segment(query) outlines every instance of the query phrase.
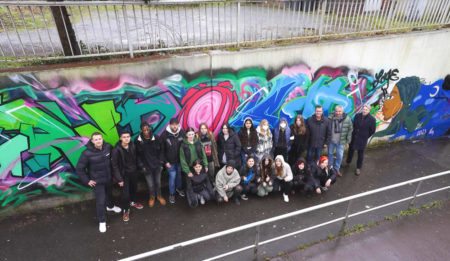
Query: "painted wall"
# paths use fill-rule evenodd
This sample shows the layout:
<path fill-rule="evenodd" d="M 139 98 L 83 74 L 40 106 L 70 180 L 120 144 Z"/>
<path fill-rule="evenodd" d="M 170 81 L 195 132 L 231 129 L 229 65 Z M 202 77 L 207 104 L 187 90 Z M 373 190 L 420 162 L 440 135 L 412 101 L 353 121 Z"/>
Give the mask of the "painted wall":
<path fill-rule="evenodd" d="M 147 121 L 159 134 L 163 131 L 172 117 L 177 117 L 185 128 L 189 126 L 196 127 L 205 121 L 217 135 L 222 123 L 227 122 L 239 129 L 245 117 L 252 117 L 256 123 L 267 118 L 273 127 L 281 116 L 291 120 L 299 113 L 306 117 L 312 116 L 315 105 L 322 105 L 326 115 L 338 104 L 344 105 L 344 112 L 353 117 L 365 103 L 372 105 L 372 114 L 377 118 L 377 131 L 372 140 L 414 139 L 448 135 L 450 123 L 450 77 L 448 71 L 449 47 L 444 47 L 435 39 L 448 40 L 448 30 L 437 33 L 426 33 L 364 40 L 257 50 L 230 53 L 216 52 L 137 63 L 64 69 L 59 70 L 0 75 L 0 214 L 35 198 L 51 195 L 78 197 L 89 189 L 79 183 L 74 168 L 92 132 L 101 132 L 108 143 L 115 144 L 118 140 L 118 133 L 126 128 L 136 137 L 141 121 Z M 417 41 L 429 44 L 415 50 L 421 57 L 422 62 L 434 68 L 435 64 L 445 64 L 436 71 L 403 71 L 410 66 L 398 44 L 405 41 L 414 46 Z M 393 56 L 377 55 L 377 59 L 385 59 L 386 66 L 368 65 L 363 56 L 355 58 L 355 53 L 366 51 L 376 53 L 370 46 L 400 51 Z M 324 58 L 321 50 L 331 53 L 336 50 L 336 55 Z M 319 67 L 314 52 L 323 59 Z"/>

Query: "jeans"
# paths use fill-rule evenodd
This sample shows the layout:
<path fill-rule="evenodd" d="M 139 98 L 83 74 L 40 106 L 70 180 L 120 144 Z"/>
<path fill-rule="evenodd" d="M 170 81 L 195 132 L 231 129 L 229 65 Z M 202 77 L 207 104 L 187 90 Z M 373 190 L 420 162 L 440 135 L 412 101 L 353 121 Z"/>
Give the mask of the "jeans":
<path fill-rule="evenodd" d="M 149 195 L 151 196 L 155 196 L 160 197 L 161 195 L 161 173 L 162 169 L 163 168 L 160 167 L 153 169 L 147 169 L 144 174 L 145 174 L 145 178 L 149 189 Z"/>
<path fill-rule="evenodd" d="M 334 168 L 335 170 L 339 170 L 342 162 L 344 150 L 344 145 L 339 144 L 335 143 L 329 143 L 328 146 L 328 152 L 329 166 Z M 334 162 L 334 160 L 333 154 L 335 149 L 336 149 L 336 161 Z M 334 165 L 333 166 L 333 161 L 334 163 Z"/>
<path fill-rule="evenodd" d="M 119 189 L 121 189 L 121 193 L 122 209 L 127 211 L 130 207 L 130 201 L 136 202 L 137 180 L 137 174 L 135 173 L 127 173 L 123 178 L 124 185 Z"/>
<path fill-rule="evenodd" d="M 174 195 L 175 193 L 175 189 L 181 189 L 182 187 L 181 168 L 181 163 L 171 163 L 171 167 L 167 169 L 169 176 L 169 189 L 170 195 Z"/>
<path fill-rule="evenodd" d="M 114 205 L 111 200 L 112 194 L 112 186 L 111 182 L 106 184 L 97 184 L 93 187 L 96 201 L 96 210 L 98 222 L 103 223 L 101 222 L 106 222 L 106 207 L 112 208 Z"/>
<path fill-rule="evenodd" d="M 312 154 L 315 153 L 314 163 L 316 163 L 318 162 L 321 155 L 321 154 L 323 147 L 319 147 L 315 148 L 308 148 L 307 155 L 307 159 L 306 159 L 308 163 L 311 163 L 312 161 Z"/>

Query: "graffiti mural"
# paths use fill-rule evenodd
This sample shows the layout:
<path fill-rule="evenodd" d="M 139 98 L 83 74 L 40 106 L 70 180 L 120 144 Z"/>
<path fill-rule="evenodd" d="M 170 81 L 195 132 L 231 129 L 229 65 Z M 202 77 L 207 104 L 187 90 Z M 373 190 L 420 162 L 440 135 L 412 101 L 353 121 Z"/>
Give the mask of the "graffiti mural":
<path fill-rule="evenodd" d="M 172 117 L 177 117 L 184 128 L 197 127 L 204 121 L 217 135 L 222 124 L 228 122 L 235 128 L 241 127 L 246 117 L 252 117 L 256 125 L 263 119 L 267 119 L 272 127 L 276 125 L 279 118 L 284 117 L 291 121 L 298 114 L 308 117 L 312 115 L 316 105 L 323 105 L 325 114 L 332 111 L 335 105 L 342 104 L 345 112 L 352 117 L 366 104 L 372 105 L 372 114 L 377 118 L 377 131 L 375 137 L 387 140 L 432 137 L 448 134 L 450 125 L 449 76 L 427 84 L 416 77 L 401 77 L 401 72 L 394 68 L 382 68 L 374 74 L 367 70 L 343 67 L 333 68 L 324 66 L 315 70 L 303 64 L 283 68 L 278 75 L 268 79 L 266 71 L 261 69 L 246 69 L 233 74 L 218 74 L 212 78 L 203 75 L 188 82 L 183 75 L 176 74 L 160 80 L 154 85 L 150 79 L 129 75 L 118 75 L 109 77 L 85 78 L 71 81 L 59 76 L 43 83 L 32 74 L 18 74 L 0 77 L 0 214 L 32 198 L 47 195 L 60 195 L 77 198 L 81 192 L 91 190 L 80 184 L 74 168 L 92 132 L 99 132 L 103 134 L 105 141 L 114 145 L 118 140 L 118 132 L 126 129 L 137 137 L 142 120 L 148 123 L 160 135 Z"/>

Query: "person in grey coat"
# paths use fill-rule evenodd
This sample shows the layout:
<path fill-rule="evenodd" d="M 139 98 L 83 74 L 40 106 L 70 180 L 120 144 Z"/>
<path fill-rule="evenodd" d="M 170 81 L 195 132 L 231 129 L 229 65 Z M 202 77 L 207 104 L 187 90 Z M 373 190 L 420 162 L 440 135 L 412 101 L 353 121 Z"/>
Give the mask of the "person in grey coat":
<path fill-rule="evenodd" d="M 217 200 L 220 204 L 220 202 L 229 202 L 230 197 L 233 197 L 236 204 L 239 205 L 240 203 L 239 199 L 241 194 L 243 190 L 242 186 L 238 184 L 240 184 L 241 178 L 238 172 L 235 167 L 235 163 L 234 160 L 228 160 L 225 166 L 217 173 L 216 178 L 216 182 L 215 187 Z"/>

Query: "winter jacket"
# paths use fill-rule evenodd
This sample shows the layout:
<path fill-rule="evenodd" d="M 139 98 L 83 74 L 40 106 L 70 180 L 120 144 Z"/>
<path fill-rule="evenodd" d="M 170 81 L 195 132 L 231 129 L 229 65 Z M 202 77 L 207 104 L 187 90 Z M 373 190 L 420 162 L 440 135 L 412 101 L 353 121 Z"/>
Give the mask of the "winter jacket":
<path fill-rule="evenodd" d="M 314 163 L 312 167 L 311 166 L 312 175 L 314 183 L 314 189 L 317 189 L 329 179 L 331 179 L 331 180 L 333 184 L 336 180 L 336 173 L 334 169 L 335 168 L 328 168 L 327 172 L 326 169 L 322 169 Z"/>
<path fill-rule="evenodd" d="M 240 166 L 236 166 L 236 167 L 240 167 L 241 158 L 240 156 L 241 148 L 241 144 L 238 136 L 234 130 L 234 129 L 230 128 L 229 131 L 229 136 L 227 140 L 225 140 L 223 132 L 220 132 L 217 143 L 218 147 L 218 157 L 220 162 L 224 161 L 223 160 L 223 156 L 225 153 L 226 157 L 226 161 L 233 160 Z M 225 163 L 227 162 L 222 162 Z"/>
<path fill-rule="evenodd" d="M 134 141 L 139 162 L 143 165 L 143 168 L 150 169 L 156 169 L 162 166 L 163 160 L 163 150 L 161 140 L 157 135 L 153 134 L 150 139 L 146 139 L 140 134 Z"/>
<path fill-rule="evenodd" d="M 323 114 L 320 120 L 316 119 L 315 115 L 312 115 L 311 117 L 307 119 L 306 124 L 306 126 L 309 132 L 309 148 L 317 148 L 322 147 L 327 144 L 328 144 L 331 138 L 331 126 L 328 118 L 326 118 Z"/>
<path fill-rule="evenodd" d="M 76 172 L 82 182 L 87 185 L 91 179 L 98 184 L 106 184 L 112 182 L 111 169 L 111 152 L 112 146 L 108 143 L 104 142 L 101 150 L 96 148 L 90 140 L 86 146 L 86 150 L 82 152 L 82 153 L 76 166 Z"/>
<path fill-rule="evenodd" d="M 195 174 L 193 171 L 193 177 L 188 177 L 186 181 L 191 183 L 190 186 L 188 184 L 187 188 L 189 188 L 190 192 L 198 193 L 204 190 L 205 189 L 211 194 L 209 195 L 213 195 L 213 189 L 208 176 L 206 172 L 202 172 L 199 174 Z"/>
<path fill-rule="evenodd" d="M 278 176 L 276 174 L 276 162 L 275 164 L 275 169 L 274 173 L 275 177 L 281 180 L 287 179 L 286 182 L 292 181 L 293 177 L 293 174 L 291 168 L 288 163 L 285 162 L 283 156 L 279 155 L 275 158 L 275 161 L 277 160 L 276 159 L 280 159 L 282 163 L 283 168 L 283 172 L 282 175 Z"/>
<path fill-rule="evenodd" d="M 206 155 L 204 151 L 203 147 L 196 137 L 194 139 L 194 143 L 192 144 L 187 141 L 187 139 L 184 139 L 184 140 L 180 147 L 180 159 L 182 171 L 187 174 L 191 172 L 190 168 L 195 160 L 199 159 L 203 162 L 203 166 L 206 168 L 208 167 L 208 163 Z"/>
<path fill-rule="evenodd" d="M 227 192 L 231 192 L 240 183 L 241 179 L 241 178 L 237 170 L 235 168 L 233 171 L 229 176 L 226 171 L 227 166 L 225 166 L 221 169 L 220 169 L 216 176 L 216 186 L 215 188 L 218 193 L 221 197 L 223 197 L 227 196 Z M 227 185 L 229 189 L 225 190 L 223 187 Z"/>
<path fill-rule="evenodd" d="M 256 130 L 253 125 L 253 120 L 252 122 L 251 118 L 246 118 L 244 121 L 244 125 L 240 130 L 238 133 L 242 148 L 242 150 L 245 154 L 250 155 L 254 153 L 256 153 L 258 138 Z M 245 122 L 249 119 L 252 123 L 252 127 L 250 128 L 250 132 L 249 134 L 245 126 Z"/>
<path fill-rule="evenodd" d="M 257 129 L 258 140 L 256 152 L 257 157 L 259 158 L 263 157 L 264 154 L 270 155 L 273 147 L 273 143 L 272 136 L 271 132 L 269 132 L 269 135 L 262 135 L 260 132 L 260 126 L 258 126 Z"/>
<path fill-rule="evenodd" d="M 353 124 L 352 141 L 350 145 L 354 150 L 364 150 L 367 144 L 367 139 L 375 133 L 376 127 L 376 123 L 375 119 L 372 115 L 368 114 L 368 115 L 364 117 L 361 112 L 355 115 Z"/>
<path fill-rule="evenodd" d="M 294 130 L 295 124 L 295 123 L 290 126 L 291 140 L 291 147 L 289 153 L 289 162 L 292 163 L 297 161 L 299 156 L 308 148 L 309 132 L 307 128 L 305 127 L 306 129 L 304 134 L 302 135 L 296 134 Z"/>
<path fill-rule="evenodd" d="M 242 166 L 239 172 L 239 173 L 241 177 L 241 184 L 253 184 L 257 185 L 257 179 L 260 177 L 259 170 L 258 166 L 256 164 L 251 168 L 252 170 L 252 175 L 250 178 L 250 168 L 245 164 L 246 165 Z M 245 182 L 244 179 L 245 176 L 247 180 Z"/>
<path fill-rule="evenodd" d="M 283 148 L 290 148 L 290 139 L 291 133 L 290 129 L 287 125 L 287 121 L 285 118 L 281 118 L 278 125 L 273 131 L 273 149 L 274 149 L 278 147 Z M 283 120 L 284 121 L 286 122 L 286 126 L 284 134 L 285 142 L 285 144 L 281 144 L 279 143 L 280 133 L 284 133 L 281 130 L 280 124 Z"/>
<path fill-rule="evenodd" d="M 162 147 L 163 149 L 162 158 L 164 163 L 178 163 L 180 162 L 180 158 L 179 154 L 180 150 L 180 146 L 183 141 L 185 137 L 185 131 L 180 128 L 176 133 L 172 132 L 169 125 L 168 125 L 165 130 L 161 136 Z"/>
<path fill-rule="evenodd" d="M 341 145 L 350 144 L 352 137 L 353 125 L 350 117 L 343 113 L 342 118 L 342 124 L 339 144 Z M 333 131 L 333 126 L 335 123 L 334 117 L 335 117 L 333 112 L 329 116 L 330 124 L 330 128 L 331 132 L 335 131 L 334 129 Z M 331 137 L 329 141 L 331 142 Z"/>
<path fill-rule="evenodd" d="M 136 149 L 135 145 L 133 143 L 129 143 L 128 147 L 128 151 L 131 157 L 131 162 L 126 162 L 126 158 L 125 153 L 127 153 L 121 144 L 121 141 L 119 141 L 112 150 L 111 155 L 112 155 L 111 159 L 112 173 L 114 178 L 119 182 L 123 182 L 123 178 L 126 174 L 127 176 L 125 164 L 131 164 L 130 166 L 134 165 L 133 167 L 137 170 L 138 168 L 142 169 L 142 164 L 137 156 Z"/>
<path fill-rule="evenodd" d="M 304 158 L 299 158 L 298 161 L 302 161 L 303 162 L 305 167 L 304 168 L 303 170 L 300 170 L 296 163 L 292 168 L 293 174 L 293 178 L 294 186 L 301 184 L 313 184 L 314 182 L 311 171 L 309 166 Z"/>
<path fill-rule="evenodd" d="M 210 146 L 210 151 L 212 159 L 213 163 L 214 161 L 215 166 L 219 166 L 218 153 L 217 148 L 217 144 L 213 133 L 211 131 L 211 137 L 210 139 L 208 135 L 204 135 L 200 137 L 198 137 L 200 142 L 201 142 L 205 151 L 205 155 L 206 154 L 208 158 L 208 156 L 207 152 L 205 148 L 206 146 Z"/>

